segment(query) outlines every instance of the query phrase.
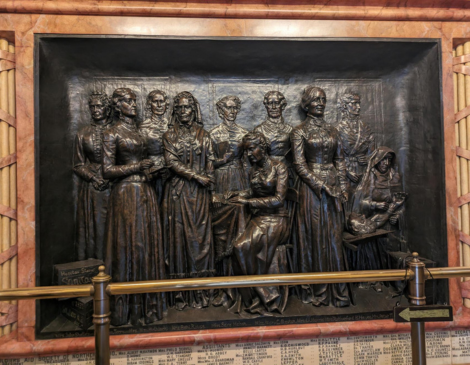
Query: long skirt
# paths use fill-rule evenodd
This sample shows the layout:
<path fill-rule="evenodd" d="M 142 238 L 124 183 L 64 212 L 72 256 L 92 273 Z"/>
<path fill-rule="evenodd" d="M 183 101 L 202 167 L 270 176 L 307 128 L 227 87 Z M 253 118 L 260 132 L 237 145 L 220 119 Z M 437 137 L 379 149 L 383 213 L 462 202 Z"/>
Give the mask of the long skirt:
<path fill-rule="evenodd" d="M 233 265 L 235 275 L 248 275 L 281 274 L 288 272 L 287 255 L 285 244 L 289 237 L 288 217 L 272 215 L 260 215 L 252 218 L 248 224 L 244 233 L 238 237 L 234 244 L 233 253 Z M 246 312 L 262 314 L 275 311 L 282 313 L 286 308 L 288 296 L 288 286 L 273 286 L 269 287 L 239 288 Z"/>
<path fill-rule="evenodd" d="M 210 212 L 211 192 L 194 181 L 188 181 L 174 176 L 173 180 L 168 181 L 165 187 L 165 195 L 162 206 L 164 214 L 164 223 L 165 261 L 169 278 L 209 277 L 214 275 L 214 252 L 212 230 L 212 221 Z M 171 297 L 171 305 L 180 310 L 187 306 L 198 308 L 206 307 L 210 305 L 211 296 L 209 291 L 188 291 L 172 292 Z M 175 194 L 175 187 L 179 187 L 179 193 Z"/>
<path fill-rule="evenodd" d="M 341 201 L 328 195 L 322 190 L 320 199 L 312 189 L 299 179 L 298 183 L 299 199 L 297 206 L 296 224 L 295 228 L 297 236 L 296 254 L 298 261 L 298 269 L 300 273 L 344 271 L 344 261 L 342 247 L 342 236 L 344 224 L 344 216 Z M 335 306 L 348 306 L 350 301 L 347 283 L 329 284 L 302 285 L 301 300 L 305 303 L 311 303 L 316 306 L 327 305 L 332 301 Z"/>
<path fill-rule="evenodd" d="M 76 235 L 77 260 L 84 260 L 92 258 L 104 260 L 104 243 L 108 202 L 110 194 L 110 188 L 100 192 L 94 188 L 92 183 L 82 182 L 78 193 L 77 202 Z"/>
<path fill-rule="evenodd" d="M 216 276 L 233 276 L 232 257 L 233 243 L 236 238 L 244 231 L 249 218 L 249 213 L 247 207 L 239 205 L 222 205 L 220 208 L 212 209 L 212 222 L 215 253 Z M 248 188 L 248 183 L 245 170 L 242 167 L 235 166 L 231 167 L 226 167 L 215 170 L 215 177 L 216 181 L 215 188 L 217 194 L 223 194 L 227 192 L 244 190 Z M 218 293 L 213 302 L 214 307 L 225 303 L 230 306 L 237 301 L 237 289 L 233 288 L 219 289 Z"/>
<path fill-rule="evenodd" d="M 151 183 L 143 182 L 124 182 L 116 183 L 112 190 L 109 203 L 106 242 L 107 247 L 106 264 L 113 282 L 126 282 L 165 279 L 164 270 L 163 250 L 159 210 L 155 191 Z M 140 325 L 153 322 L 162 318 L 164 309 L 165 297 L 164 293 L 151 294 L 125 295 L 113 296 L 111 304 L 111 325 L 126 325 L 130 319 L 132 325 Z"/>

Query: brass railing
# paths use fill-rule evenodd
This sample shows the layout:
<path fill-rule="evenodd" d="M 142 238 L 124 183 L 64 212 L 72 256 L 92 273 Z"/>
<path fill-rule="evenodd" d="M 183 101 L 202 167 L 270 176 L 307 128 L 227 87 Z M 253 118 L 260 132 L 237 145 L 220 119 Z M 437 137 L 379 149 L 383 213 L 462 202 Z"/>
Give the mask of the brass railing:
<path fill-rule="evenodd" d="M 425 305 L 424 285 L 426 280 L 451 278 L 470 277 L 470 267 L 454 267 L 425 269 L 424 265 L 418 258 L 418 253 L 413 253 L 411 261 L 407 263 L 407 268 L 399 270 L 379 270 L 289 274 L 200 278 L 118 283 L 110 283 L 111 277 L 105 273 L 105 266 L 100 266 L 98 275 L 93 278 L 93 284 L 83 285 L 39 287 L 31 288 L 8 289 L 0 291 L 0 301 L 4 301 L 28 299 L 48 299 L 70 297 L 82 297 L 93 296 L 94 302 L 93 322 L 95 326 L 95 361 L 97 365 L 110 365 L 109 333 L 110 325 L 110 315 L 109 296 L 115 295 L 210 289 L 281 285 L 322 284 L 407 280 L 411 305 Z M 424 322 L 411 322 L 412 355 L 413 365 L 422 365 L 426 363 Z"/>

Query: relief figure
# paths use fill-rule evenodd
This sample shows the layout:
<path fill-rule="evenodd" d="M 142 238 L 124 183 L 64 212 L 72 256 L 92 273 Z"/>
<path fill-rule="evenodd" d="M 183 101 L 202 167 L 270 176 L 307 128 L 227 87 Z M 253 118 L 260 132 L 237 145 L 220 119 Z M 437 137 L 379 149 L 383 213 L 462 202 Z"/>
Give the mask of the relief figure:
<path fill-rule="evenodd" d="M 109 116 L 110 112 L 110 102 L 108 96 L 101 92 L 93 92 L 88 99 L 88 103 L 91 115 L 91 123 L 80 130 L 76 135 L 74 144 L 73 169 L 75 174 L 81 179 L 77 197 L 76 238 L 77 259 L 80 261 L 92 258 L 104 260 L 104 238 L 108 201 L 110 193 L 109 180 L 103 177 L 102 164 L 102 146 L 103 132 L 110 127 L 112 120 Z"/>
<path fill-rule="evenodd" d="M 282 115 L 287 103 L 285 96 L 280 91 L 270 91 L 265 94 L 263 101 L 267 114 L 266 119 L 259 125 L 254 128 L 253 132 L 261 133 L 266 137 L 268 144 L 268 155 L 273 159 L 284 163 L 288 170 L 288 186 L 293 189 L 296 183 L 297 175 L 292 162 L 292 156 L 290 135 L 293 127 L 286 123 Z M 296 238 L 296 232 L 292 230 L 294 223 L 296 209 L 295 206 L 297 198 L 290 199 L 285 202 L 289 217 L 289 228 L 290 232 L 288 246 L 289 247 L 288 254 L 289 262 L 291 271 L 295 272 L 297 265 L 295 255 L 292 259 L 291 247 L 295 244 Z"/>
<path fill-rule="evenodd" d="M 295 127 L 291 135 L 294 163 L 298 176 L 297 190 L 299 195 L 297 207 L 296 226 L 296 231 L 298 242 L 296 247 L 299 272 L 320 272 L 343 271 L 345 266 L 342 250 L 342 235 L 344 224 L 344 215 L 342 203 L 346 202 L 348 198 L 344 155 L 338 131 L 333 127 L 327 124 L 323 118 L 326 102 L 325 92 L 321 88 L 311 86 L 306 88 L 302 96 L 301 103 L 302 108 L 306 111 L 307 117 L 299 126 Z M 350 302 L 349 291 L 346 283 L 334 284 L 303 285 L 301 289 L 301 300 L 305 303 L 311 303 L 316 306 L 333 304 L 337 307 L 349 306 Z"/>
<path fill-rule="evenodd" d="M 160 174 L 153 174 L 154 178 L 155 187 L 157 194 L 159 204 L 160 206 L 163 196 L 163 189 L 165 181 L 169 176 L 169 172 L 165 165 L 162 140 L 163 135 L 168 129 L 168 121 L 165 115 L 169 105 L 169 99 L 165 92 L 158 90 L 153 90 L 148 94 L 146 102 L 145 110 L 147 118 L 140 124 L 139 128 L 140 132 L 146 140 L 147 145 L 148 157 L 155 163 L 149 171 L 160 171 Z"/>
<path fill-rule="evenodd" d="M 136 125 L 136 97 L 134 92 L 127 88 L 119 88 L 114 91 L 112 98 L 113 108 L 118 121 L 103 134 L 103 174 L 105 178 L 114 181 L 110 197 L 106 229 L 106 267 L 114 282 L 157 280 L 165 278 L 164 271 L 163 250 L 159 210 L 156 192 L 152 185 L 150 170 L 155 163 L 147 157 L 146 141 L 140 134 Z M 111 324 L 117 326 L 124 325 L 129 322 L 135 326 L 151 323 L 163 318 L 164 300 L 165 296 L 162 292 L 132 295 L 114 295 L 111 300 Z"/>
<path fill-rule="evenodd" d="M 398 251 L 407 252 L 404 236 L 405 223 L 404 216 L 405 209 L 404 202 L 406 195 L 403 191 L 402 183 L 400 175 L 396 169 L 395 162 L 396 156 L 394 151 L 387 147 L 381 146 L 376 149 L 372 155 L 362 181 L 359 185 L 352 199 L 353 212 L 359 215 L 363 215 L 366 219 L 376 219 L 380 216 L 383 222 L 382 229 L 395 231 L 386 236 L 373 239 L 359 245 L 357 252 L 350 252 L 351 268 L 356 270 L 387 269 L 392 269 L 389 253 Z M 375 289 L 380 291 L 380 283 L 372 285 Z"/>
<path fill-rule="evenodd" d="M 351 198 L 361 180 L 367 165 L 370 155 L 376 148 L 375 138 L 370 128 L 361 120 L 360 113 L 360 95 L 353 93 L 345 93 L 340 99 L 338 103 L 338 108 L 342 116 L 341 120 L 337 127 L 343 148 L 345 161 L 348 186 L 348 194 Z M 352 209 L 350 201 L 345 204 L 346 215 L 350 214 Z"/>
<path fill-rule="evenodd" d="M 245 230 L 235 241 L 233 245 L 233 267 L 235 275 L 248 275 L 281 274 L 289 272 L 288 268 L 286 243 L 289 238 L 289 217 L 285 203 L 288 187 L 288 171 L 284 163 L 269 157 L 267 153 L 268 143 L 263 134 L 254 132 L 246 135 L 243 140 L 243 144 L 252 167 L 250 174 L 250 188 L 246 190 L 237 192 L 230 192 L 226 196 L 232 204 L 237 204 L 249 207 L 252 212 L 252 217 Z M 281 314 L 285 310 L 288 298 L 288 286 L 274 286 L 270 287 L 239 288 L 245 312 L 256 314 L 264 314 L 275 311 Z"/>
<path fill-rule="evenodd" d="M 163 136 L 165 162 L 171 171 L 173 175 L 165 184 L 165 193 L 162 205 L 164 220 L 165 261 L 169 278 L 205 277 L 214 275 L 214 250 L 210 207 L 214 182 L 214 153 L 210 134 L 204 130 L 202 120 L 199 103 L 191 93 L 185 91 L 178 94 L 174 99 L 171 127 Z M 187 306 L 195 308 L 209 307 L 211 299 L 209 291 L 205 290 L 172 292 L 171 297 L 171 304 L 178 310 L 182 310 Z"/>
<path fill-rule="evenodd" d="M 215 186 L 213 197 L 212 222 L 214 239 L 216 271 L 219 276 L 233 276 L 231 253 L 232 255 L 233 242 L 238 235 L 245 230 L 248 217 L 247 209 L 241 205 L 228 204 L 224 197 L 227 192 L 244 190 L 248 189 L 248 180 L 244 161 L 243 136 L 249 132 L 234 122 L 241 107 L 241 100 L 235 96 L 225 96 L 217 102 L 216 106 L 222 123 L 212 129 L 210 133 L 213 143 L 215 154 L 214 166 Z M 219 289 L 218 293 L 213 302 L 214 307 L 227 303 L 228 307 L 236 302 L 237 289 Z"/>

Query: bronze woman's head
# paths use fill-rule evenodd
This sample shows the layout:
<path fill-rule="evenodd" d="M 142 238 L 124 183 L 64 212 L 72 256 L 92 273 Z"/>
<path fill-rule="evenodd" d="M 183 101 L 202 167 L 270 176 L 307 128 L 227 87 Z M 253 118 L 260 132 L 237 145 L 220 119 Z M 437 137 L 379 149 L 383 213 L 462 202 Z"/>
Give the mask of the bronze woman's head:
<path fill-rule="evenodd" d="M 345 116 L 351 115 L 352 116 L 356 116 L 360 114 L 360 97 L 357 93 L 347 92 L 339 99 L 338 104 L 338 108 L 344 117 Z"/>
<path fill-rule="evenodd" d="M 282 93 L 278 91 L 270 91 L 265 94 L 264 98 L 263 103 L 264 104 L 269 117 L 274 118 L 278 118 L 282 116 L 282 111 L 286 108 L 287 104 L 286 99 Z"/>
<path fill-rule="evenodd" d="M 236 96 L 230 95 L 232 96 L 226 96 L 219 100 L 216 104 L 218 114 L 221 119 L 226 120 L 233 122 L 236 118 L 241 108 L 241 103 L 240 99 Z"/>
<path fill-rule="evenodd" d="M 92 117 L 95 122 L 101 121 L 107 119 L 110 113 L 111 108 L 109 99 L 106 93 L 98 91 L 95 91 L 89 96 L 88 103 Z"/>
<path fill-rule="evenodd" d="M 267 154 L 268 150 L 268 145 L 267 141 L 265 137 L 262 133 L 254 132 L 250 132 L 243 137 L 243 145 L 246 152 L 249 160 L 252 165 L 264 160 Z"/>
<path fill-rule="evenodd" d="M 148 94 L 145 107 L 146 117 L 151 117 L 152 115 L 156 115 L 161 116 L 165 114 L 169 106 L 169 99 L 167 95 L 164 91 L 158 90 L 153 90 Z"/>
<path fill-rule="evenodd" d="M 199 102 L 197 100 L 190 92 L 184 91 L 177 94 L 174 98 L 172 116 L 170 125 L 174 125 L 178 122 L 184 124 L 190 123 L 193 121 L 197 124 L 201 126 L 203 125 Z"/>
<path fill-rule="evenodd" d="M 116 117 L 120 119 L 124 116 L 131 118 L 135 118 L 137 113 L 136 104 L 136 95 L 131 89 L 127 88 L 118 88 L 113 92 L 112 99 L 112 106 Z"/>
<path fill-rule="evenodd" d="M 301 106 L 303 110 L 307 112 L 307 114 L 317 117 L 323 117 L 324 112 L 326 104 L 326 94 L 324 90 L 318 87 L 310 86 L 304 90 L 302 95 L 301 102 Z"/>

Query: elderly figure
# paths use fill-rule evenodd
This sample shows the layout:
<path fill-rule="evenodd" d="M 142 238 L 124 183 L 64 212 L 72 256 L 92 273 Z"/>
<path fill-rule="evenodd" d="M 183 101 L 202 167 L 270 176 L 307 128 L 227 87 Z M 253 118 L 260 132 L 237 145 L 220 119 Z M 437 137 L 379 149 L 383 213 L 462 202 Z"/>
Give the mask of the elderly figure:
<path fill-rule="evenodd" d="M 166 93 L 160 90 L 154 90 L 148 94 L 145 108 L 147 119 L 144 120 L 139 127 L 140 132 L 146 140 L 148 154 L 148 158 L 152 160 L 154 164 L 150 171 L 159 171 L 159 174 L 154 174 L 155 187 L 157 194 L 159 204 L 160 206 L 162 200 L 164 183 L 168 177 L 168 171 L 165 167 L 164 155 L 162 141 L 163 134 L 168 130 L 168 121 L 165 114 L 169 105 L 169 101 Z"/>
<path fill-rule="evenodd" d="M 191 93 L 184 91 L 175 96 L 171 127 L 163 136 L 163 141 L 165 161 L 173 175 L 166 183 L 165 192 L 162 208 L 164 212 L 164 224 L 165 260 L 170 278 L 208 277 L 214 275 L 214 252 L 212 230 L 212 222 L 210 210 L 211 198 L 214 182 L 214 173 L 213 168 L 214 156 L 212 140 L 208 132 L 203 129 L 199 103 Z M 171 300 L 176 309 L 182 310 L 187 306 L 195 308 L 207 307 L 210 303 L 209 291 L 197 291 L 173 292 Z"/>
<path fill-rule="evenodd" d="M 337 127 L 341 141 L 343 147 L 348 181 L 348 193 L 350 197 L 355 191 L 357 186 L 361 180 L 372 152 L 376 147 L 375 139 L 373 134 L 369 127 L 360 119 L 360 95 L 348 92 L 341 97 L 338 103 L 338 108 L 342 115 L 342 119 Z M 345 204 L 346 213 L 349 214 L 352 208 L 350 204 Z"/>
<path fill-rule="evenodd" d="M 346 176 L 343 151 L 337 130 L 326 123 L 323 118 L 326 102 L 325 92 L 321 88 L 311 86 L 306 88 L 302 96 L 301 105 L 307 114 L 307 118 L 298 126 L 294 129 L 291 135 L 294 163 L 299 179 L 297 186 L 299 197 L 297 206 L 296 229 L 298 240 L 297 250 L 298 270 L 302 272 L 321 272 L 340 271 L 344 270 L 344 264 L 342 250 L 342 235 L 344 224 L 344 217 L 342 203 L 347 201 L 347 193 Z M 301 300 L 305 303 L 311 303 L 316 306 L 327 305 L 331 302 L 337 307 L 348 306 L 350 302 L 347 284 L 342 284 L 328 284 L 306 285 L 302 286 Z"/>
<path fill-rule="evenodd" d="M 352 268 L 357 270 L 378 269 L 390 269 L 391 265 L 388 252 L 408 251 L 403 236 L 405 227 L 404 214 L 404 204 L 396 206 L 397 201 L 404 196 L 400 175 L 395 166 L 395 152 L 388 147 L 382 146 L 377 148 L 372 155 L 362 181 L 353 197 L 353 212 L 364 215 L 367 219 L 378 215 L 387 217 L 383 225 L 383 229 L 396 231 L 383 238 L 373 239 L 359 246 L 357 252 L 351 254 Z M 380 283 L 373 284 L 373 288 L 380 291 Z"/>
<path fill-rule="evenodd" d="M 289 228 L 288 213 L 284 204 L 288 187 L 288 174 L 286 166 L 281 162 L 269 157 L 267 153 L 268 143 L 265 137 L 259 133 L 248 133 L 243 140 L 243 144 L 252 167 L 250 174 L 250 188 L 244 191 L 232 192 L 227 195 L 231 203 L 244 205 L 252 209 L 253 215 L 245 230 L 236 240 L 233 245 L 233 265 L 235 275 L 248 275 L 279 274 L 287 272 L 287 256 L 285 244 L 289 237 Z M 262 314 L 275 311 L 282 313 L 286 307 L 288 296 L 288 286 L 275 286 L 271 287 L 239 288 L 246 312 Z"/>
<path fill-rule="evenodd" d="M 146 142 L 137 129 L 135 120 L 136 114 L 136 97 L 134 92 L 127 88 L 119 88 L 114 91 L 112 98 L 113 108 L 118 120 L 115 125 L 105 132 L 103 138 L 103 176 L 114 181 L 109 203 L 106 237 L 106 266 L 114 282 L 142 281 L 164 279 L 164 267 L 159 210 L 155 191 L 150 182 L 148 171 L 153 165 L 153 161 L 147 158 Z M 135 326 L 152 323 L 163 317 L 164 295 L 160 294 L 119 295 L 112 298 L 111 323 L 117 326 L 129 323 Z"/>
<path fill-rule="evenodd" d="M 73 163 L 74 161 L 74 172 L 81 180 L 77 198 L 76 233 L 76 244 L 78 261 L 92 258 L 104 260 L 104 236 L 108 201 L 110 193 L 109 181 L 103 177 L 102 164 L 102 146 L 103 132 L 109 128 L 113 118 L 109 118 L 110 110 L 110 104 L 107 94 L 100 92 L 93 92 L 88 99 L 88 103 L 91 115 L 91 123 L 80 130 L 75 137 Z"/>
<path fill-rule="evenodd" d="M 215 152 L 215 159 L 213 163 L 215 170 L 215 189 L 213 197 L 212 221 L 213 229 L 217 275 L 224 276 L 229 276 L 233 275 L 231 256 L 234 239 L 245 229 L 247 217 L 246 209 L 238 205 L 228 205 L 224 198 L 224 193 L 248 189 L 248 181 L 245 167 L 242 141 L 243 137 L 248 131 L 236 124 L 235 120 L 241 107 L 241 100 L 235 96 L 225 96 L 217 102 L 216 106 L 222 123 L 213 128 L 210 132 Z M 236 300 L 236 289 L 225 289 L 219 291 L 213 302 L 214 307 L 227 303 L 230 307 Z"/>

